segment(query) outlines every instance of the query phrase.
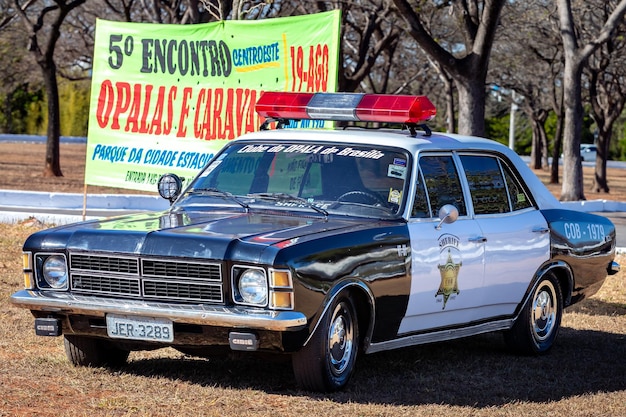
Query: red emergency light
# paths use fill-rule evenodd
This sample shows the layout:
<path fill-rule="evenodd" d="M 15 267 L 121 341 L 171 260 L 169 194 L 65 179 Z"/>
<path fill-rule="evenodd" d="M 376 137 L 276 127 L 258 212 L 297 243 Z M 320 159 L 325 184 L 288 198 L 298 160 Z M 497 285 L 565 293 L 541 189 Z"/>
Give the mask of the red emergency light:
<path fill-rule="evenodd" d="M 436 114 L 436 109 L 426 96 L 344 93 L 308 93 L 286 92 L 263 92 L 256 104 L 256 112 L 263 117 L 274 119 L 304 119 L 346 121 L 364 121 L 394 123 L 399 123 L 409 125 L 416 125 L 432 119 Z"/>

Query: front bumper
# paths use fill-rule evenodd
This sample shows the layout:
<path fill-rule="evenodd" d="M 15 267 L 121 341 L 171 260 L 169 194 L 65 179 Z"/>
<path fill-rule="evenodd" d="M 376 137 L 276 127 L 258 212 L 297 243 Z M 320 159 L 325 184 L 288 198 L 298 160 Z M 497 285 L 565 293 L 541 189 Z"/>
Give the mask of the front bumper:
<path fill-rule="evenodd" d="M 230 307 L 199 304 L 192 305 L 145 301 L 141 300 L 109 299 L 90 296 L 82 296 L 59 292 L 30 290 L 22 290 L 13 294 L 10 299 L 13 304 L 33 311 L 37 311 L 69 315 L 84 315 L 104 318 L 106 314 L 110 313 L 170 319 L 176 323 L 275 331 L 297 331 L 303 329 L 307 323 L 306 317 L 301 312 L 287 311 L 272 311 L 247 307 Z"/>

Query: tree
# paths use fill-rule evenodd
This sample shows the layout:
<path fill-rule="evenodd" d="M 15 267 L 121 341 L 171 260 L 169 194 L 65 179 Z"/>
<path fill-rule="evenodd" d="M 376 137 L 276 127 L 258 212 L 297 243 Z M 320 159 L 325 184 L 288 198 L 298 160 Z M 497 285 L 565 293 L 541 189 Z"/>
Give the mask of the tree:
<path fill-rule="evenodd" d="M 589 81 L 589 98 L 592 117 L 597 127 L 597 137 L 596 142 L 598 150 L 594 170 L 594 179 L 590 191 L 609 193 L 606 171 L 607 162 L 612 133 L 614 124 L 622 113 L 626 100 L 626 63 L 624 55 L 626 51 L 626 25 L 621 25 L 618 31 L 589 58 L 585 73 Z M 595 9 L 601 14 L 607 12 L 606 8 Z M 602 19 L 606 20 L 605 14 Z"/>
<path fill-rule="evenodd" d="M 31 69 L 34 63 L 26 48 L 25 36 L 18 26 L 17 30 L 4 30 L 0 39 L 0 73 L 2 77 L 0 84 L 0 131 L 11 133 L 26 133 L 26 120 L 28 116 L 29 103 L 41 95 L 42 88 L 40 78 Z M 12 19 L 4 19 L 0 13 L 0 29 L 5 25 L 9 24 Z M 8 10 L 6 3 L 0 0 L 0 10 Z"/>
<path fill-rule="evenodd" d="M 36 0 L 29 0 L 25 2 L 14 0 L 15 11 L 28 34 L 28 49 L 33 55 L 42 73 L 47 98 L 48 110 L 47 142 L 45 159 L 44 176 L 63 176 L 60 165 L 60 123 L 59 96 L 57 80 L 57 71 L 54 56 L 55 47 L 61 34 L 61 26 L 66 16 L 74 9 L 82 4 L 87 0 L 54 0 L 52 4 L 46 6 L 37 4 Z"/>
<path fill-rule="evenodd" d="M 457 42 L 453 39 L 446 40 L 447 48 L 437 41 L 437 37 L 423 25 L 420 15 L 428 6 L 426 1 L 419 1 L 417 7 L 411 6 L 408 0 L 393 0 L 408 27 L 409 33 L 426 53 L 430 56 L 454 79 L 459 97 L 459 133 L 484 136 L 485 128 L 485 118 L 486 81 L 489 59 L 501 11 L 506 0 L 453 0 L 437 2 L 436 7 L 450 11 L 454 18 L 454 22 L 448 22 L 455 25 L 460 37 Z"/>
<path fill-rule="evenodd" d="M 557 0 L 558 13 L 565 61 L 563 82 L 564 86 L 564 129 L 563 158 L 564 168 L 561 200 L 568 201 L 584 200 L 582 165 L 580 155 L 580 148 L 583 113 L 582 98 L 582 74 L 584 66 L 590 56 L 605 43 L 610 40 L 618 25 L 622 24 L 626 9 L 626 0 L 621 0 L 614 8 L 595 37 L 580 46 L 581 40 L 574 21 L 571 0 Z M 609 8 L 613 2 L 606 2 Z"/>
<path fill-rule="evenodd" d="M 493 63 L 489 75 L 491 81 L 506 90 L 513 91 L 509 96 L 524 97 L 517 103 L 528 118 L 532 127 L 531 167 L 535 169 L 548 168 L 549 142 L 545 124 L 552 110 L 558 115 L 558 100 L 553 100 L 561 91 L 562 56 L 560 37 L 553 31 L 552 8 L 543 0 L 529 0 L 521 2 L 513 2 L 503 11 L 501 19 L 502 28 L 495 43 L 492 58 Z M 558 181 L 558 161 L 560 150 L 559 132 L 553 140 L 553 166 L 557 166 L 557 183 Z"/>

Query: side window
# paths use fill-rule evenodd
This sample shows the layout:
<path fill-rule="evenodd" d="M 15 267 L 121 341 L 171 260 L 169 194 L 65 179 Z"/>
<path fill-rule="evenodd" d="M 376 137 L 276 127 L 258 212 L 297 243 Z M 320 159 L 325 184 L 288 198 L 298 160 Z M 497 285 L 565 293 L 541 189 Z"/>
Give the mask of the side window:
<path fill-rule="evenodd" d="M 440 156 L 422 156 L 419 163 L 423 175 L 432 215 L 436 216 L 440 208 L 446 204 L 452 204 L 457 208 L 461 216 L 467 215 L 466 205 L 464 199 L 461 185 L 454 161 L 451 155 L 444 155 Z"/>
<path fill-rule="evenodd" d="M 487 214 L 504 213 L 510 211 L 509 198 L 507 190 L 498 159 L 494 157 L 486 156 L 477 156 L 465 155 L 460 157 L 469 186 L 475 214 Z"/>
<path fill-rule="evenodd" d="M 416 192 L 411 214 L 411 217 L 416 218 L 427 218 L 431 217 L 425 188 L 424 187 L 424 182 L 420 171 L 418 174 L 418 179 L 416 188 Z"/>
<path fill-rule="evenodd" d="M 527 193 L 521 185 L 519 181 L 506 164 L 501 163 L 503 170 L 506 183 L 511 203 L 513 207 L 513 211 L 521 210 L 530 207 L 532 207 L 532 203 Z"/>

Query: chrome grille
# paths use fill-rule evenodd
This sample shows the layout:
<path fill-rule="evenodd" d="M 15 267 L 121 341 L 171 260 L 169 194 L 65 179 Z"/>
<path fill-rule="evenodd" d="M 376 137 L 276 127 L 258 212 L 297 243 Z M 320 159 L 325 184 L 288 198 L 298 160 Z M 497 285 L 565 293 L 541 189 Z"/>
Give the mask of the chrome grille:
<path fill-rule="evenodd" d="M 98 255 L 70 254 L 70 270 L 99 271 L 111 273 L 117 273 L 138 275 L 138 258 L 117 257 Z"/>
<path fill-rule="evenodd" d="M 220 264 L 207 262 L 170 260 L 161 259 L 93 254 L 70 254 L 70 270 L 72 291 L 87 294 L 177 301 L 178 302 L 192 302 L 223 303 L 222 269 Z"/>
<path fill-rule="evenodd" d="M 119 295 L 140 296 L 140 287 L 138 278 L 125 278 L 117 276 L 101 276 L 81 274 L 72 274 L 72 290 L 89 293 Z"/>
<path fill-rule="evenodd" d="M 192 278 L 216 281 L 221 281 L 220 270 L 220 266 L 216 264 L 204 264 L 184 262 L 146 259 L 142 259 L 142 268 L 143 276 L 164 277 L 175 277 Z"/>
<path fill-rule="evenodd" d="M 221 285 L 201 284 L 197 282 L 192 283 L 188 283 L 176 281 L 163 281 L 143 280 L 143 284 L 144 294 L 146 297 L 163 299 L 204 301 L 215 302 L 222 301 L 221 296 Z"/>

